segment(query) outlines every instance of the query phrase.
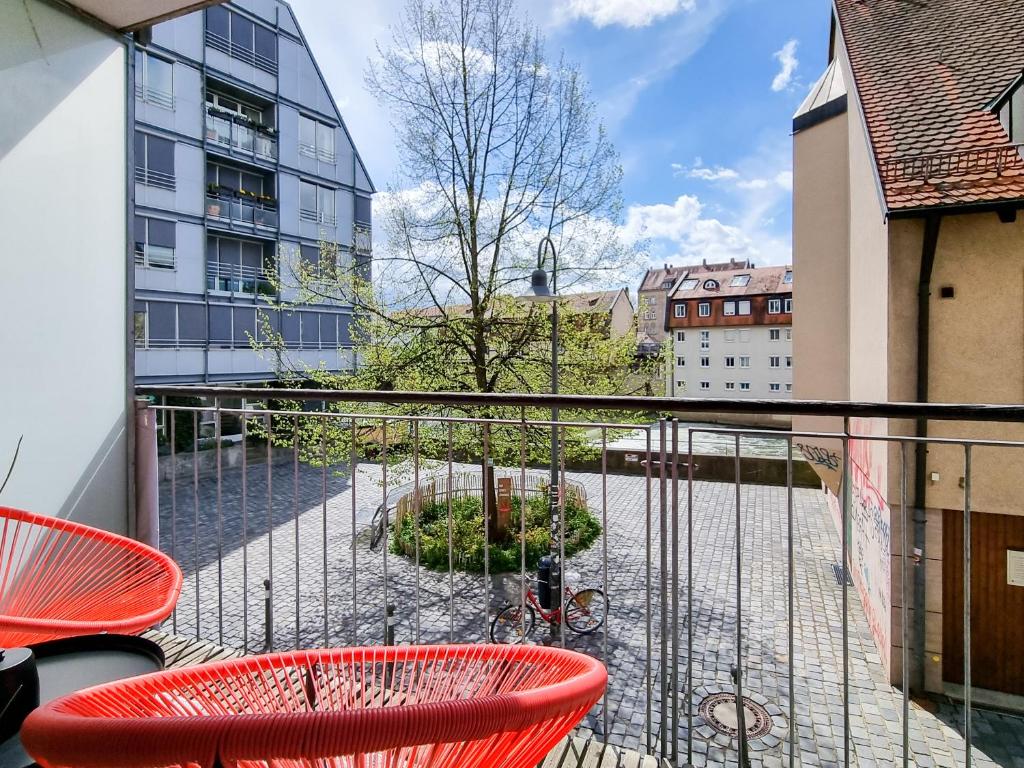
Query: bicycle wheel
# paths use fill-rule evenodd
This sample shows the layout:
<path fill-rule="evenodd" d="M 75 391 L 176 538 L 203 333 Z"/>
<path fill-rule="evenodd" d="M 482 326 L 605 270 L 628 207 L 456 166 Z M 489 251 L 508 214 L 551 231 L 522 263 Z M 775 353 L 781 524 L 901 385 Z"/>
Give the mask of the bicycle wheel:
<path fill-rule="evenodd" d="M 530 606 L 525 606 L 526 613 L 524 618 L 522 605 L 509 605 L 500 611 L 493 620 L 490 627 L 490 638 L 492 642 L 503 644 L 521 644 L 533 633 L 535 625 L 535 610 Z"/>
<path fill-rule="evenodd" d="M 595 588 L 587 588 L 576 593 L 565 603 L 565 623 L 568 628 L 579 634 L 590 634 L 602 626 L 606 618 L 608 606 L 608 601 L 603 591 Z"/>

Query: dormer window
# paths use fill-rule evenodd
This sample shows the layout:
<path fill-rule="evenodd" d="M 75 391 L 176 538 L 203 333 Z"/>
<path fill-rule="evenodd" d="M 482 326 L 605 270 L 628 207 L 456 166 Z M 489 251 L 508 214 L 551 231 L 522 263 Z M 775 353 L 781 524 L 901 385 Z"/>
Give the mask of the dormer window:
<path fill-rule="evenodd" d="M 715 291 L 719 290 L 719 282 L 713 279 L 709 279 L 704 281 L 703 288 L 710 291 Z"/>
<path fill-rule="evenodd" d="M 669 279 L 664 281 L 661 285 L 661 289 L 666 290 L 671 289 L 675 283 L 675 279 Z"/>
<path fill-rule="evenodd" d="M 680 285 L 680 290 L 691 290 L 697 287 L 699 281 L 696 279 L 684 279 Z"/>
<path fill-rule="evenodd" d="M 793 284 L 793 274 L 792 270 L 787 270 L 784 277 L 783 282 L 785 284 Z"/>
<path fill-rule="evenodd" d="M 1024 75 L 1020 75 L 997 101 L 994 107 L 1004 128 L 1011 142 L 1015 144 L 1024 143 Z"/>
<path fill-rule="evenodd" d="M 735 275 L 730 282 L 730 287 L 745 287 L 749 284 L 750 278 L 750 274 L 744 274 L 740 275 Z"/>

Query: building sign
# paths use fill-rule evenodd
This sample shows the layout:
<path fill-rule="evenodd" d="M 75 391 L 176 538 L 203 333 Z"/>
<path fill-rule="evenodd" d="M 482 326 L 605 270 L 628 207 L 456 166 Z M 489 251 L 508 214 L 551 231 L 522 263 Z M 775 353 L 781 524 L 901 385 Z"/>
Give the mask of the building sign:
<path fill-rule="evenodd" d="M 635 463 L 639 461 L 639 456 L 636 454 L 631 454 L 627 453 L 625 456 L 625 461 L 628 463 Z"/>
<path fill-rule="evenodd" d="M 1013 550 L 1007 549 L 1007 582 L 1009 586 L 1024 587 L 1024 550 Z"/>

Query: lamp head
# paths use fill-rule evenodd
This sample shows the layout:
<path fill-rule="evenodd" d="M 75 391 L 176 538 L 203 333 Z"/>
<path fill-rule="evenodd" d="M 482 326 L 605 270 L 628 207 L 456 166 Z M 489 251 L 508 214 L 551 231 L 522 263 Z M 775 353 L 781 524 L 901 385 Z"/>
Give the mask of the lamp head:
<path fill-rule="evenodd" d="M 539 267 L 533 271 L 531 278 L 531 292 L 524 297 L 532 301 L 547 302 L 555 301 L 555 297 L 548 284 L 548 276 L 546 271 Z"/>

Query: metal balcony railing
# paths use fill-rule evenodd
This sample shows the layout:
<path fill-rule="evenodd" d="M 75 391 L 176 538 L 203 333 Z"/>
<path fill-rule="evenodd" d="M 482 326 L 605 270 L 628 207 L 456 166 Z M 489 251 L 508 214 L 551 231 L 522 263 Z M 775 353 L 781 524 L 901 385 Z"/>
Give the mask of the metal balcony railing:
<path fill-rule="evenodd" d="M 535 546 L 556 554 L 571 588 L 600 586 L 607 595 L 607 620 L 591 635 L 572 634 L 564 613 L 552 623 L 521 609 L 516 622 L 537 618 L 534 638 L 601 657 L 610 670 L 608 693 L 583 724 L 605 742 L 658 755 L 668 766 L 751 764 L 766 756 L 778 765 L 918 765 L 933 762 L 987 765 L 985 735 L 1016 721 L 996 721 L 973 705 L 971 532 L 991 473 L 975 474 L 972 459 L 1013 462 L 1024 443 L 1006 438 L 1006 423 L 1024 424 L 1024 407 L 407 392 L 350 392 L 292 389 L 142 387 L 139 395 L 202 398 L 199 405 L 153 405 L 165 418 L 169 470 L 160 486 L 160 541 L 187 573 L 172 630 L 248 651 L 378 642 L 391 631 L 395 642 L 478 642 L 487 638 L 500 612 L 523 603 L 533 584 Z M 946 567 L 962 567 L 963 609 L 958 636 L 963 648 L 963 704 L 932 714 L 910 701 L 911 662 L 928 663 L 911 630 L 911 588 L 926 563 L 913 551 L 916 511 L 910 498 L 917 448 L 924 446 L 928 459 L 962 467 L 960 500 L 945 525 L 956 546 L 946 549 Z M 829 417 L 838 426 L 820 431 L 737 429 L 682 424 L 664 416 L 672 411 Z M 515 488 L 544 489 L 551 437 L 561 446 L 552 514 L 542 505 L 539 522 L 516 514 Z M 579 506 L 585 506 L 599 527 L 588 547 L 579 547 Z M 915 419 L 941 425 L 941 438 L 904 437 Z M 474 494 L 498 504 L 472 522 L 463 499 Z M 871 486 L 878 471 L 889 472 L 882 489 Z M 208 437 L 215 448 L 205 454 L 193 448 Z M 511 513 L 498 539 L 491 525 Z M 636 414 L 636 419 L 607 420 L 608 413 Z M 964 534 L 956 540 L 950 520 L 959 520 Z M 229 449 L 222 438 L 231 431 L 239 442 Z M 976 437 L 989 424 L 994 439 Z M 453 477 L 476 476 L 453 486 Z"/>
<path fill-rule="evenodd" d="M 134 172 L 135 182 L 154 187 L 173 191 L 176 187 L 176 180 L 174 175 L 163 172 L 150 169 L 140 166 L 136 166 Z"/>
<path fill-rule="evenodd" d="M 272 277 L 267 271 L 249 266 L 222 262 L 210 262 L 207 266 L 207 290 L 247 295 L 272 296 L 276 295 L 276 290 Z"/>
<path fill-rule="evenodd" d="M 1024 170 L 1024 162 L 1021 155 L 1023 144 L 1007 144 L 973 149 L 923 155 L 911 155 L 892 158 L 882 161 L 880 170 L 883 181 L 887 183 L 904 183 L 916 181 L 938 181 L 971 175 L 988 174 L 1002 175 L 1009 169 Z"/>
<path fill-rule="evenodd" d="M 151 103 L 164 108 L 173 110 L 175 105 L 173 94 L 167 91 L 147 86 L 141 83 L 136 83 L 135 90 L 135 97 L 145 102 Z"/>
<path fill-rule="evenodd" d="M 137 243 L 134 252 L 134 262 L 136 266 L 172 270 L 176 268 L 175 248 Z"/>
<path fill-rule="evenodd" d="M 337 216 L 329 211 L 321 211 L 300 207 L 299 213 L 300 219 L 330 226 L 336 226 L 337 222 Z"/>
<path fill-rule="evenodd" d="M 233 42 L 207 29 L 205 37 L 207 45 L 232 57 L 248 63 L 271 74 L 276 75 L 278 71 L 278 62 L 260 54 L 249 48 Z"/>
<path fill-rule="evenodd" d="M 277 139 L 265 127 L 252 125 L 242 121 L 240 117 L 227 112 L 208 108 L 206 118 L 206 137 L 209 142 L 232 151 L 253 155 L 269 160 L 274 160 L 277 156 Z"/>
<path fill-rule="evenodd" d="M 208 217 L 233 224 L 242 224 L 265 229 L 277 229 L 279 222 L 279 218 L 276 204 L 269 202 L 247 197 L 238 197 L 222 192 L 213 192 L 208 190 L 206 200 L 206 213 Z"/>

